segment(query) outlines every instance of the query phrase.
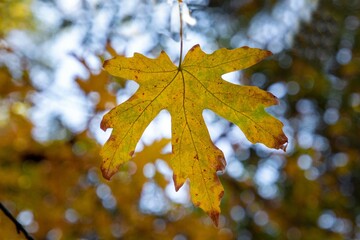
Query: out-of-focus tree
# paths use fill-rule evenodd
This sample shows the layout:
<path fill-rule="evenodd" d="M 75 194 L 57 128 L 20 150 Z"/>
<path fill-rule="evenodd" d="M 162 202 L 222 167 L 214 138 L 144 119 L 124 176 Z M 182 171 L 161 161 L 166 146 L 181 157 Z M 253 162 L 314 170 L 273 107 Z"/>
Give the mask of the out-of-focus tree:
<path fill-rule="evenodd" d="M 272 58 L 238 74 L 231 75 L 228 80 L 247 85 L 254 85 L 271 92 L 279 98 L 280 104 L 267 110 L 285 123 L 284 129 L 290 141 L 286 153 L 271 151 L 260 145 L 250 145 L 236 127 L 212 113 L 205 112 L 214 142 L 226 152 L 228 168 L 220 178 L 225 188 L 219 227 L 215 228 L 208 217 L 202 211 L 191 205 L 185 188 L 176 196 L 169 167 L 168 140 L 148 136 L 139 147 L 134 159 L 123 167 L 111 181 L 103 180 L 99 170 L 99 150 L 106 136 L 99 133 L 99 120 L 104 113 L 130 95 L 137 87 L 124 79 L 114 79 L 100 70 L 102 61 L 116 54 L 127 55 L 140 52 L 150 57 L 156 57 L 163 48 L 175 62 L 179 56 L 178 29 L 176 22 L 176 2 L 168 1 L 0 1 L 0 200 L 33 237 L 40 239 L 235 239 L 359 239 L 360 195 L 358 187 L 360 172 L 360 69 L 360 2 L 355 0 L 254 1 L 186 1 L 190 15 L 185 20 L 185 49 L 199 42 L 205 51 L 210 52 L 221 47 L 234 48 L 246 45 L 268 49 L 275 53 Z M 23 239 L 13 224 L 4 214 L 0 213 L 0 239 Z M 155 123 L 152 132 L 160 132 L 161 125 Z"/>

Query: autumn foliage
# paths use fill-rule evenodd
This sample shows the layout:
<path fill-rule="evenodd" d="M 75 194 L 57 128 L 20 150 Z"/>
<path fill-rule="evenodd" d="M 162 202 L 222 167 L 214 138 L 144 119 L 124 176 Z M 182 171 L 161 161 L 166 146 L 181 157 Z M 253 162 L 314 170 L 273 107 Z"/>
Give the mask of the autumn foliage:
<path fill-rule="evenodd" d="M 217 226 L 220 210 L 220 202 L 224 193 L 216 172 L 225 170 L 226 163 L 222 152 L 212 142 L 203 120 L 202 113 L 204 109 L 209 109 L 228 119 L 242 129 L 248 139 L 254 143 L 262 143 L 271 148 L 283 148 L 287 142 L 287 138 L 282 131 L 283 124 L 265 112 L 264 107 L 273 105 L 277 103 L 276 97 L 256 87 L 239 86 L 223 81 L 220 76 L 229 72 L 243 69 L 251 66 L 270 54 L 270 52 L 246 47 L 230 51 L 225 49 L 220 49 L 210 55 L 205 54 L 198 44 L 190 49 L 183 62 L 177 68 L 163 51 L 158 59 L 149 59 L 139 54 L 135 54 L 133 58 L 125 58 L 121 56 L 105 62 L 104 67 L 111 74 L 120 77 L 134 80 L 140 84 L 140 88 L 129 100 L 112 110 L 104 116 L 101 125 L 101 129 L 113 128 L 113 132 L 101 153 L 104 160 L 101 168 L 104 177 L 108 179 L 117 172 L 120 165 L 129 160 L 133 156 L 136 145 L 145 129 L 161 110 L 166 109 L 170 112 L 172 123 L 172 156 L 169 163 L 174 172 L 173 177 L 176 190 L 180 189 L 188 178 L 190 181 L 190 190 L 193 203 L 207 212 Z"/>
<path fill-rule="evenodd" d="M 174 240 L 195 239 L 332 239 L 359 239 L 360 165 L 360 70 L 360 3 L 356 1 L 209 1 L 204 5 L 192 0 L 184 1 L 184 38 L 184 49 L 189 50 L 179 62 L 179 32 L 172 28 L 173 7 L 169 1 L 82 1 L 0 0 L 0 202 L 33 239 L 170 239 Z M 0 239 L 26 239 L 24 235 L 4 212 L 0 209 Z M 169 111 L 172 133 L 163 137 L 162 126 L 150 122 L 163 110 Z M 150 140 L 143 135 L 151 124 L 157 135 Z M 129 95 L 133 82 L 138 83 L 138 89 Z M 230 71 L 233 83 L 227 82 Z"/>

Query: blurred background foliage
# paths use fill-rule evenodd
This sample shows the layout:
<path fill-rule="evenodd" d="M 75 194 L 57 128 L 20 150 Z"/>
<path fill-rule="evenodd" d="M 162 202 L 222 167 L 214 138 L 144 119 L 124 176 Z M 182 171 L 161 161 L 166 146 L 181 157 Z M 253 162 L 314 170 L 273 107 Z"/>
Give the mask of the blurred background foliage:
<path fill-rule="evenodd" d="M 127 98 L 137 87 L 125 79 L 115 79 L 101 71 L 101 63 L 115 54 L 128 55 L 138 52 L 154 58 L 165 49 L 174 61 L 178 61 L 179 55 L 177 2 L 173 1 L 79 0 L 74 1 L 46 0 L 0 0 L 0 200 L 36 239 L 232 239 L 360 239 L 360 233 L 360 106 L 360 0 L 185 0 L 185 50 L 199 42 L 205 51 L 210 52 L 221 47 L 234 48 L 245 45 L 268 49 L 275 53 L 272 57 L 247 70 L 225 76 L 228 81 L 257 86 L 271 92 L 279 98 L 279 105 L 267 110 L 284 122 L 284 130 L 290 139 L 286 153 L 269 149 L 260 144 L 251 145 L 237 128 L 209 111 L 204 113 L 213 141 L 225 152 L 228 166 L 221 179 L 225 189 L 219 228 L 215 228 L 208 217 L 200 210 L 192 206 L 187 194 L 188 186 L 175 195 L 170 170 L 166 163 L 169 158 L 169 133 L 162 129 L 163 120 L 170 117 L 163 113 L 148 130 L 138 147 L 136 157 L 122 168 L 111 181 L 104 181 L 99 171 L 99 148 L 109 135 L 99 131 L 99 122 L 104 113 Z M 0 212 L 0 239 L 23 239 L 9 219 Z"/>

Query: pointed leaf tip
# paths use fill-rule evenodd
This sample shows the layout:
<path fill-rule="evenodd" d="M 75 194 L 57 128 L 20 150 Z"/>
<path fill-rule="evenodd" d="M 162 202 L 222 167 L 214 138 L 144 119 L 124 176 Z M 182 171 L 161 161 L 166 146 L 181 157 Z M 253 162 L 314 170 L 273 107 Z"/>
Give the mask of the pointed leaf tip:
<path fill-rule="evenodd" d="M 108 66 L 111 59 L 107 59 L 109 60 L 105 60 L 103 64 L 103 65 L 104 70 L 107 66 L 107 64 Z"/>
<path fill-rule="evenodd" d="M 225 171 L 226 163 L 225 156 L 224 158 L 223 154 L 219 155 L 218 154 L 217 159 L 218 165 L 216 167 L 216 171 L 221 172 L 221 173 Z"/>
<path fill-rule="evenodd" d="M 213 222 L 216 227 L 218 227 L 219 223 L 219 217 L 220 213 L 215 211 L 213 211 L 209 213 L 209 216 Z"/>
<path fill-rule="evenodd" d="M 110 180 L 113 175 L 117 172 L 117 170 L 115 171 L 111 171 L 107 168 L 104 168 L 104 166 L 101 166 L 101 169 L 102 175 L 106 180 Z"/>
<path fill-rule="evenodd" d="M 104 131 L 106 131 L 108 129 L 108 125 L 107 121 L 103 118 L 100 124 L 100 128 Z"/>
<path fill-rule="evenodd" d="M 176 192 L 178 192 L 179 189 L 183 186 L 184 182 L 180 183 L 179 182 L 178 178 L 177 180 L 177 175 L 175 174 L 173 174 L 173 179 L 175 187 Z"/>
<path fill-rule="evenodd" d="M 283 136 L 282 137 L 282 138 L 279 142 L 279 147 L 276 149 L 280 149 L 284 151 L 285 153 L 288 145 L 288 139 L 285 135 Z"/>
<path fill-rule="evenodd" d="M 193 52 L 195 49 L 200 48 L 201 49 L 200 45 L 198 44 L 195 45 L 189 49 L 189 52 Z"/>

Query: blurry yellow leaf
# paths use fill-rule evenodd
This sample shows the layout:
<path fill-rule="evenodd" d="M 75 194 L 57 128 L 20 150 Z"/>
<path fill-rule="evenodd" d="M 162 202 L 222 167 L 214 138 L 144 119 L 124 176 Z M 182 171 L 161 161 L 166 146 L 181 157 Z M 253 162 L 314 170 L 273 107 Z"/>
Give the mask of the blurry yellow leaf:
<path fill-rule="evenodd" d="M 31 27 L 32 23 L 32 19 L 31 6 L 32 0 L 19 0 L 5 1 L 1 0 L 0 3 L 0 37 L 4 35 L 9 31 L 13 29 L 22 29 Z"/>
<path fill-rule="evenodd" d="M 30 83 L 30 80 L 27 73 L 25 72 L 24 71 L 24 76 L 20 79 L 15 80 L 11 75 L 11 74 L 8 69 L 4 67 L 0 67 L 0 97 L 4 97 L 8 95 L 9 94 L 15 95 L 14 92 L 18 93 L 17 95 L 19 99 L 23 98 L 33 90 L 33 89 Z"/>
<path fill-rule="evenodd" d="M 163 148 L 171 141 L 168 139 L 162 139 L 154 142 L 150 145 L 145 145 L 144 149 L 140 152 L 135 154 L 133 161 L 136 163 L 137 169 L 137 176 L 136 180 L 139 182 L 139 186 L 143 187 L 143 185 L 146 181 L 146 179 L 143 173 L 143 169 L 146 164 L 150 162 L 155 164 L 156 160 L 160 159 L 164 160 L 168 162 L 170 159 L 170 154 L 168 154 L 162 153 Z M 167 184 L 167 180 L 166 182 L 163 175 L 158 172 L 156 172 L 154 176 L 154 180 L 155 179 L 157 184 L 164 188 Z"/>
<path fill-rule="evenodd" d="M 96 101 L 96 110 L 98 111 L 102 111 L 106 109 L 109 109 L 109 106 L 114 105 L 116 102 L 116 97 L 115 93 L 111 93 L 107 88 L 110 78 L 105 72 L 102 71 L 98 74 L 92 74 L 91 72 L 89 79 L 85 80 L 77 79 L 76 81 L 79 85 L 82 90 L 87 94 L 93 93 L 97 93 L 99 95 L 92 95 L 97 97 L 98 98 L 93 100 Z"/>

